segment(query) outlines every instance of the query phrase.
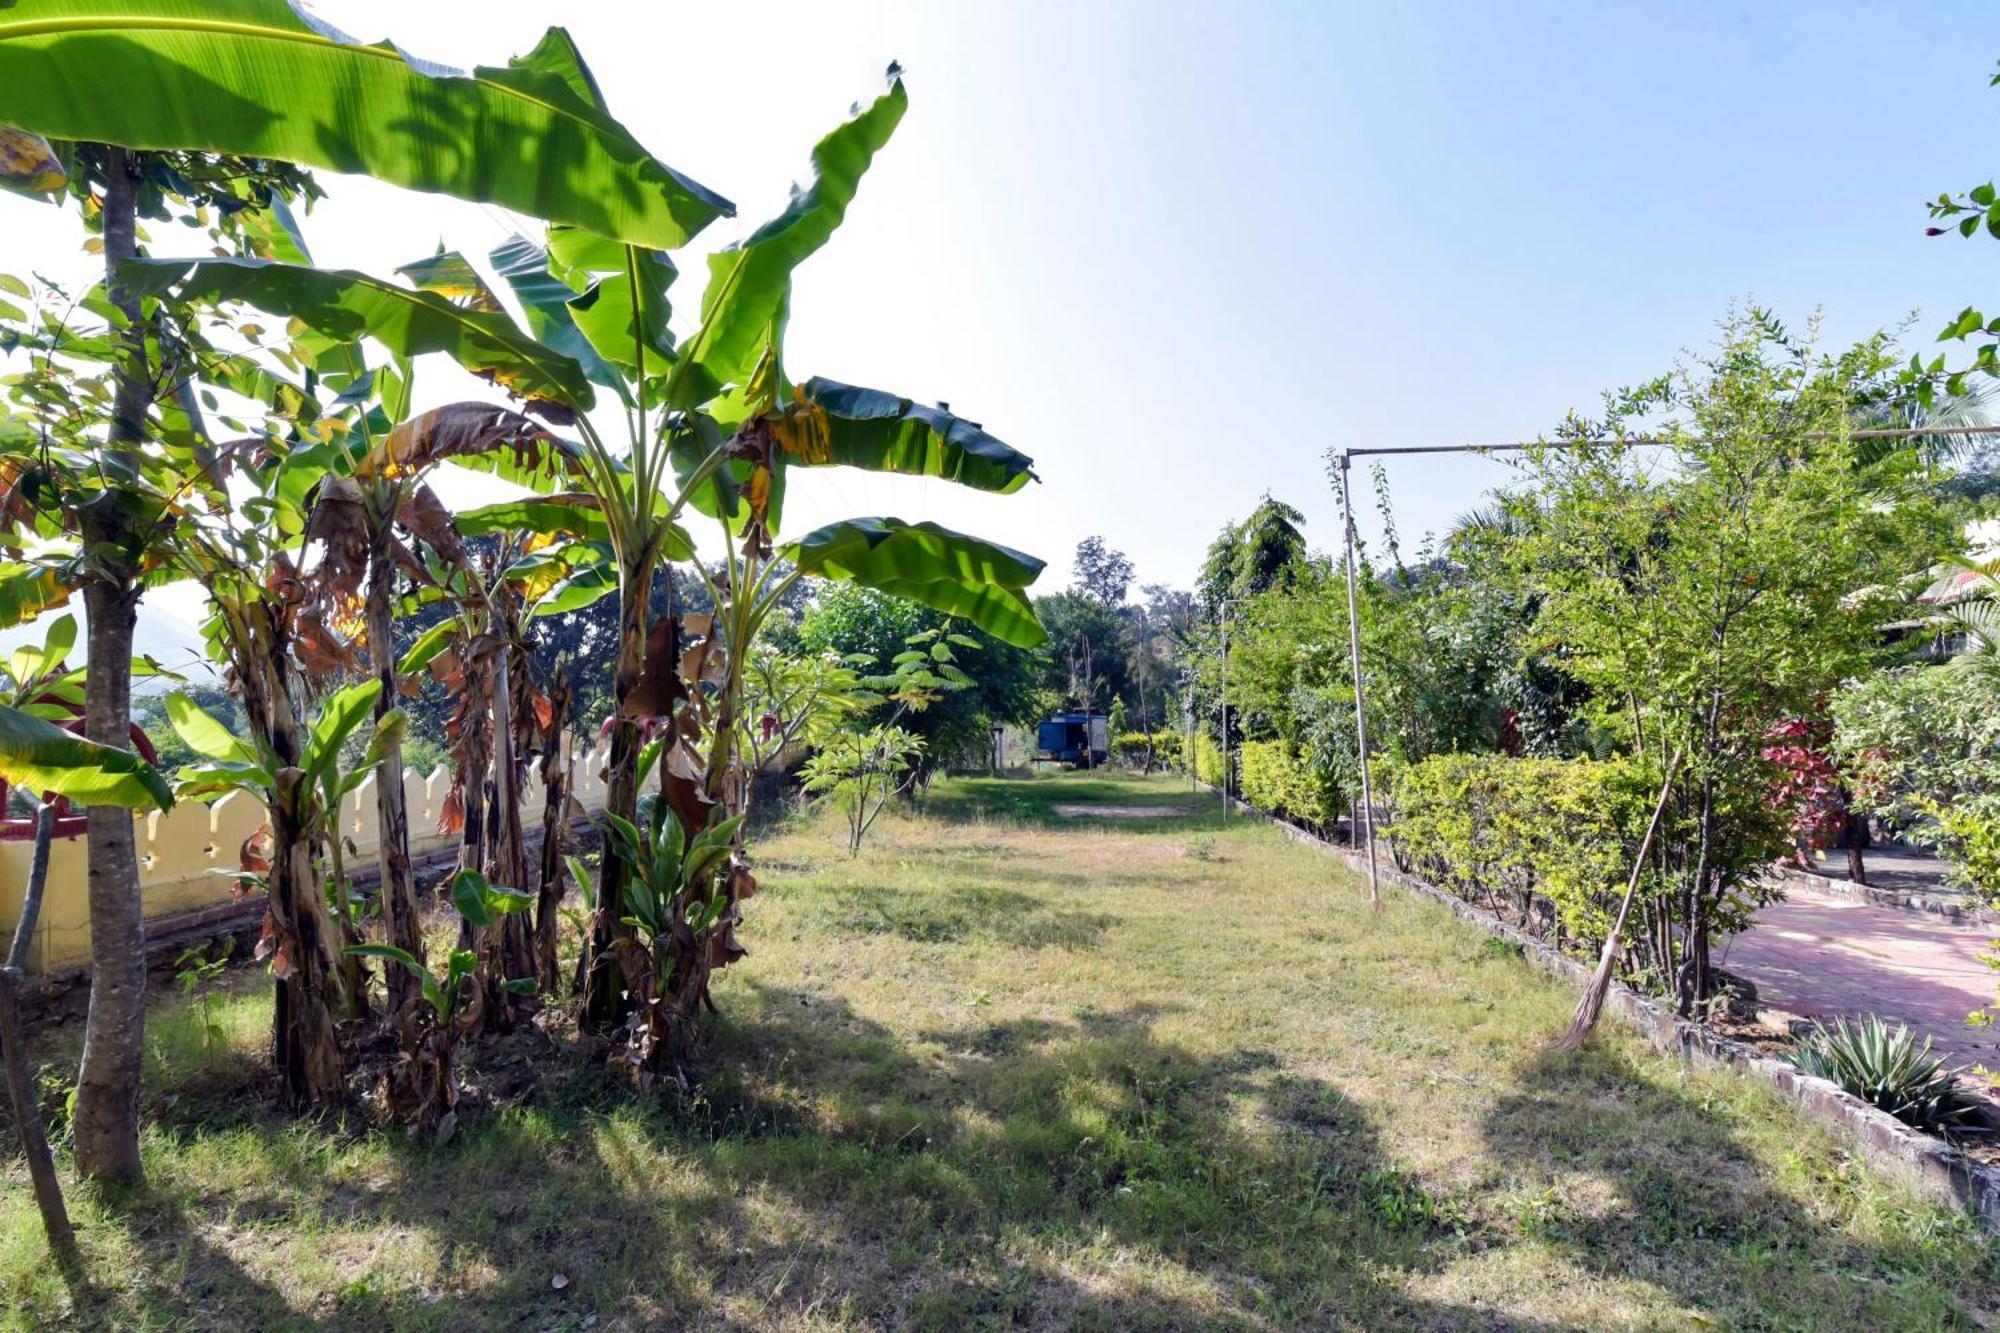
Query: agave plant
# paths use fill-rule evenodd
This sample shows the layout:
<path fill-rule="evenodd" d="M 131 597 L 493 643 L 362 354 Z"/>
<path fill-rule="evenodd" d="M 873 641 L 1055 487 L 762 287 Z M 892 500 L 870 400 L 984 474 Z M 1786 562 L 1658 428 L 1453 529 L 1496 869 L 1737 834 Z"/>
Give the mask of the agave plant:
<path fill-rule="evenodd" d="M 1786 1058 L 1805 1073 L 1830 1081 L 1851 1094 L 1913 1126 L 1937 1133 L 1982 1134 L 1989 1132 L 1992 1107 L 1962 1084 L 1941 1058 L 1932 1054 L 1929 1037 L 1918 1043 L 1908 1026 L 1892 1026 L 1876 1015 L 1852 1021 L 1839 1017 L 1829 1025 L 1816 1022 Z"/>

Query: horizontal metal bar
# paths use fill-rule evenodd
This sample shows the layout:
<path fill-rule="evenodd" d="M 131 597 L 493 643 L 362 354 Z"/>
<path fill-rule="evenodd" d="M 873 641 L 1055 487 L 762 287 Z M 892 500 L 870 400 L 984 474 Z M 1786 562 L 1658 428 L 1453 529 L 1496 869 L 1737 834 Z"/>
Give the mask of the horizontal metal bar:
<path fill-rule="evenodd" d="M 1600 438 L 1566 441 L 1518 441 L 1483 444 L 1389 447 L 1359 447 L 1340 450 L 1345 457 L 1522 451 L 1541 449 L 1558 450 L 1579 450 L 1595 448 L 1668 446 L 1684 442 L 1656 437 Z M 1947 426 L 1855 429 L 1845 433 L 1848 438 L 1908 438 L 1930 436 L 2000 435 L 2000 425 L 1983 426 Z M 1805 438 L 1829 438 L 1834 432 L 1810 432 Z"/>

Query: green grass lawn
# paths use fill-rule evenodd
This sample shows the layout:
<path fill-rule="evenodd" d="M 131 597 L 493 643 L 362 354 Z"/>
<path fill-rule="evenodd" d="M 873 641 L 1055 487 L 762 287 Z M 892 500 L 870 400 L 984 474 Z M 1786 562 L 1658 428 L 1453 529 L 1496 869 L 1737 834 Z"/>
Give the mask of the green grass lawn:
<path fill-rule="evenodd" d="M 1438 907 L 1393 894 L 1375 916 L 1351 874 L 1257 822 L 1229 819 L 1170 779 L 1080 776 L 944 783 L 915 815 L 886 816 L 858 859 L 847 858 L 831 825 L 792 825 L 759 844 L 764 890 L 748 904 L 750 957 L 721 978 L 703 1088 L 684 1102 L 625 1093 L 573 1058 L 525 1104 L 477 1119 L 441 1150 L 383 1131 L 291 1122 L 274 1110 L 258 1047 L 268 1008 L 260 986 L 231 986 L 214 1010 L 219 1047 L 178 999 L 156 1010 L 145 1190 L 125 1199 L 74 1199 L 98 1289 L 95 1321 L 122 1328 L 1104 1328 L 1914 1329 L 1987 1327 L 2000 1310 L 2000 1262 L 1968 1223 L 1864 1168 L 1815 1125 L 1746 1079 L 1689 1070 L 1612 1028 L 1574 1057 L 1547 1051 L 1575 998 Z M 0 1209 L 0 1316 L 13 1328 L 79 1322 L 43 1248 L 23 1170 L 10 1162 Z M 1165 819 L 1074 817 L 1061 806 L 1185 806 Z"/>

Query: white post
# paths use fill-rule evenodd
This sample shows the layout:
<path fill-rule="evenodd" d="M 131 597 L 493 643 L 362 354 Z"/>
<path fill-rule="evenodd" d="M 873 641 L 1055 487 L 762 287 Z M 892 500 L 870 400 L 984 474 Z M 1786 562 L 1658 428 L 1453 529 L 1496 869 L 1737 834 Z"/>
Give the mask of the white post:
<path fill-rule="evenodd" d="M 1340 460 L 1341 499 L 1343 504 L 1346 589 L 1350 620 L 1349 637 L 1355 700 L 1355 720 L 1361 777 L 1362 801 L 1358 827 L 1364 829 L 1369 868 L 1371 903 L 1380 904 L 1368 741 L 1365 720 L 1365 705 L 1359 631 L 1355 545 L 1356 541 L 1351 494 L 1351 451 L 1343 451 Z"/>

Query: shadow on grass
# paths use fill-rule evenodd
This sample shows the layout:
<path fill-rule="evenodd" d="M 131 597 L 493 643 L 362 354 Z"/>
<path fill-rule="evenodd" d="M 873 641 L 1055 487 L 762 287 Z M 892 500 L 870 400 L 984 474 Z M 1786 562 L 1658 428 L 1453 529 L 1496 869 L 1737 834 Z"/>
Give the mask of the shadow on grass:
<path fill-rule="evenodd" d="M 793 1326 L 817 1317 L 869 1327 L 1147 1329 L 1266 1327 L 1535 1328 L 1493 1313 L 1412 1299 L 1401 1284 L 1488 1242 L 1455 1200 L 1435 1196 L 1385 1158 L 1369 1123 L 1336 1085 L 1285 1073 L 1267 1051 L 1203 1056 L 1156 1035 L 1157 1010 L 1081 1011 L 1074 1020 L 947 1024 L 908 1042 L 820 994 L 751 986 L 716 1031 L 712 1084 L 682 1106 L 609 1097 L 600 1081 L 554 1091 L 542 1107 L 507 1113 L 434 1150 L 383 1134 L 361 1139 L 366 1165 L 347 1160 L 341 1138 L 312 1126 L 250 1119 L 205 1145 L 198 1131 L 174 1131 L 173 1152 L 218 1152 L 255 1168 L 225 1185 L 185 1179 L 125 1198 L 111 1214 L 136 1262 L 98 1324 L 261 1329 L 691 1327 Z"/>
<path fill-rule="evenodd" d="M 908 1044 L 822 996 L 760 985 L 717 1035 L 718 1076 L 695 1109 L 717 1147 L 761 1159 L 760 1178 L 812 1208 L 868 1221 L 852 1226 L 846 1276 L 866 1291 L 916 1293 L 861 1310 L 870 1321 L 926 1327 L 1176 1328 L 1199 1327 L 1534 1327 L 1484 1312 L 1414 1301 L 1398 1289 L 1398 1275 L 1432 1272 L 1482 1239 L 1454 1201 L 1433 1197 L 1386 1159 L 1367 1121 L 1335 1085 L 1281 1072 L 1277 1056 L 1257 1049 L 1205 1057 L 1155 1035 L 1159 1009 L 1080 1010 L 1069 1023 L 1043 1019 L 940 1025 Z M 806 1142 L 809 1159 L 784 1164 Z M 1120 1276 L 1076 1274 L 1099 1266 Z"/>
<path fill-rule="evenodd" d="M 1971 1219 L 1926 1209 L 1905 1213 L 1890 1207 L 1861 1237 L 1835 1218 L 1816 1216 L 1779 1188 L 1699 1088 L 1646 1074 L 1623 1052 L 1595 1042 L 1574 1053 L 1543 1052 L 1524 1065 L 1517 1090 L 1496 1102 L 1483 1121 L 1484 1136 L 1506 1167 L 1529 1179 L 1588 1178 L 1609 1189 L 1609 1201 L 1586 1209 L 1564 1203 L 1553 1188 L 1528 1202 L 1518 1219 L 1522 1230 L 1598 1274 L 1653 1283 L 1724 1327 L 1931 1329 L 1984 1327 L 1993 1312 L 1968 1313 L 1953 1292 L 2000 1292 L 2000 1248 L 1979 1246 Z M 1854 1163 L 1851 1188 L 1861 1192 L 1884 1189 L 1867 1165 Z"/>

